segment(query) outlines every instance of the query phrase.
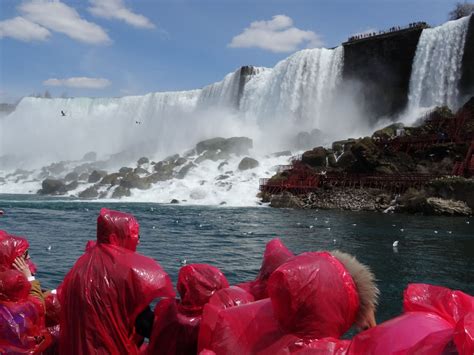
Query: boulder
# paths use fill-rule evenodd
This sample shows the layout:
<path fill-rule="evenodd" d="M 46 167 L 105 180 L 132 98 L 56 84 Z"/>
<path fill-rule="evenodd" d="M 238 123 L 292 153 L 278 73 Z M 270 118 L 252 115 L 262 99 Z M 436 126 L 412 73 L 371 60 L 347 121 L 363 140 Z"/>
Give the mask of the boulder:
<path fill-rule="evenodd" d="M 221 170 L 221 168 L 222 168 L 227 165 L 228 165 L 228 162 L 226 161 L 222 162 L 221 162 L 218 167 L 219 170 Z"/>
<path fill-rule="evenodd" d="M 197 165 L 191 162 L 190 162 L 180 169 L 175 178 L 182 179 L 187 175 L 190 170 L 197 166 Z"/>
<path fill-rule="evenodd" d="M 282 193 L 277 195 L 273 195 L 270 199 L 270 205 L 271 207 L 280 208 L 301 208 L 303 207 L 303 203 L 297 197 L 286 191 Z"/>
<path fill-rule="evenodd" d="M 374 132 L 372 136 L 372 138 L 381 139 L 387 139 L 395 137 L 399 135 L 403 135 L 404 133 L 404 124 L 402 123 L 394 123 Z"/>
<path fill-rule="evenodd" d="M 138 174 L 149 174 L 149 172 L 145 169 L 141 167 L 138 167 L 134 169 L 133 173 Z"/>
<path fill-rule="evenodd" d="M 90 186 L 90 187 L 83 191 L 78 194 L 79 198 L 88 199 L 94 199 L 98 197 L 99 195 L 99 193 L 96 186 Z"/>
<path fill-rule="evenodd" d="M 69 173 L 64 177 L 65 182 L 66 181 L 67 182 L 71 181 L 76 180 L 78 179 L 79 175 L 77 172 L 74 171 Z"/>
<path fill-rule="evenodd" d="M 106 171 L 98 170 L 94 170 L 90 175 L 88 179 L 88 182 L 91 183 L 95 183 L 99 181 L 107 175 L 107 173 Z"/>
<path fill-rule="evenodd" d="M 379 160 L 380 156 L 380 151 L 371 138 L 365 137 L 352 145 L 351 150 L 352 153 L 357 160 L 353 166 L 355 172 L 360 173 L 364 173 L 373 172 L 375 168 L 380 164 Z"/>
<path fill-rule="evenodd" d="M 119 198 L 132 196 L 131 195 L 130 189 L 122 186 L 118 186 L 114 191 L 112 195 L 112 198 Z"/>
<path fill-rule="evenodd" d="M 114 173 L 104 176 L 100 182 L 100 184 L 109 184 L 113 186 L 116 185 L 118 185 L 123 177 L 120 173 Z"/>
<path fill-rule="evenodd" d="M 79 185 L 78 181 L 76 180 L 75 180 L 70 183 L 66 185 L 66 190 L 68 191 L 75 190 Z"/>
<path fill-rule="evenodd" d="M 437 215 L 458 216 L 468 216 L 472 214 L 472 210 L 468 207 L 466 203 L 462 201 L 449 200 L 433 197 L 427 199 L 426 213 Z"/>
<path fill-rule="evenodd" d="M 85 154 L 82 159 L 84 161 L 96 161 L 97 159 L 97 153 L 95 152 L 89 152 Z"/>
<path fill-rule="evenodd" d="M 66 193 L 67 192 L 66 185 L 63 181 L 55 179 L 45 179 L 42 183 L 42 189 L 39 190 L 38 193 L 44 195 L 61 195 Z"/>
<path fill-rule="evenodd" d="M 172 204 L 179 204 L 179 201 L 177 199 L 173 199 L 169 202 Z"/>
<path fill-rule="evenodd" d="M 78 181 L 88 181 L 89 178 L 89 174 L 86 172 L 82 173 L 78 176 Z"/>
<path fill-rule="evenodd" d="M 137 174 L 136 174 L 132 172 L 123 177 L 123 178 L 120 182 L 120 186 L 130 189 L 133 188 L 137 188 L 142 190 L 146 190 L 150 188 L 151 186 L 151 182 L 146 178 L 142 178 Z"/>
<path fill-rule="evenodd" d="M 58 163 L 53 163 L 47 167 L 46 168 L 50 173 L 57 176 L 65 172 L 66 168 L 65 169 L 65 164 L 64 162 L 60 162 Z"/>
<path fill-rule="evenodd" d="M 177 159 L 174 162 L 175 166 L 180 166 L 186 163 L 187 161 L 187 159 L 183 157 L 181 157 Z"/>
<path fill-rule="evenodd" d="M 259 166 L 259 162 L 258 161 L 254 159 L 249 157 L 244 157 L 240 162 L 238 166 L 238 169 L 242 171 L 251 169 L 255 168 Z"/>
<path fill-rule="evenodd" d="M 149 163 L 149 159 L 146 157 L 142 157 L 137 161 L 137 165 L 139 166 L 144 164 L 148 164 Z"/>
<path fill-rule="evenodd" d="M 474 179 L 472 178 L 469 179 L 461 177 L 445 177 L 436 179 L 430 182 L 430 187 L 434 190 L 434 194 L 444 199 L 449 199 L 463 201 L 472 209 L 474 209 Z"/>
<path fill-rule="evenodd" d="M 327 165 L 327 150 L 322 147 L 317 147 L 309 151 L 304 152 L 301 159 L 302 163 L 306 164 L 313 167 L 326 167 Z"/>
<path fill-rule="evenodd" d="M 227 139 L 220 137 L 214 138 L 202 141 L 197 144 L 195 149 L 197 154 L 201 154 L 206 151 L 213 151 L 215 152 L 220 151 L 224 153 L 231 154 L 241 155 L 248 154 L 249 149 L 253 148 L 253 142 L 250 138 L 244 137 L 232 137 Z"/>
<path fill-rule="evenodd" d="M 130 167 L 123 167 L 119 169 L 119 173 L 123 175 L 125 175 L 133 172 L 134 169 Z"/>

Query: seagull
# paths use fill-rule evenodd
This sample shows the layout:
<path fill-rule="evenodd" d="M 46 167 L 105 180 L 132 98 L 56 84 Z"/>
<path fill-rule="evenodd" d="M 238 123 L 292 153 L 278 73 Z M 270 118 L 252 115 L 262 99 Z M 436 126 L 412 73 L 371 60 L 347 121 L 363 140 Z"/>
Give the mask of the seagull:
<path fill-rule="evenodd" d="M 392 245 L 394 248 L 398 247 L 399 241 L 397 240 L 395 241 L 394 241 Z"/>
<path fill-rule="evenodd" d="M 313 229 L 314 227 L 315 226 L 311 225 L 310 224 L 309 229 Z"/>
<path fill-rule="evenodd" d="M 436 234 L 438 234 L 438 231 L 436 230 L 433 232 Z"/>
<path fill-rule="evenodd" d="M 452 231 L 447 231 L 448 234 L 452 234 Z"/>
<path fill-rule="evenodd" d="M 404 229 L 402 228 L 399 230 L 402 232 L 404 232 Z"/>
<path fill-rule="evenodd" d="M 353 223 L 352 226 L 357 226 L 357 224 L 355 223 Z"/>
<path fill-rule="evenodd" d="M 50 251 L 52 247 L 51 246 L 50 244 L 47 248 L 48 251 Z"/>
<path fill-rule="evenodd" d="M 329 223 L 328 219 L 327 221 L 326 219 L 325 223 Z"/>
<path fill-rule="evenodd" d="M 392 224 L 392 227 L 396 227 L 396 225 L 394 224 Z"/>
<path fill-rule="evenodd" d="M 325 228 L 329 231 L 331 230 L 331 227 L 329 227 Z"/>
<path fill-rule="evenodd" d="M 201 224 L 200 223 L 199 228 L 202 228 L 204 226 Z"/>
<path fill-rule="evenodd" d="M 156 227 L 154 226 L 152 226 L 152 229 L 156 229 Z"/>
<path fill-rule="evenodd" d="M 336 244 L 336 239 L 333 239 L 333 243 Z"/>
<path fill-rule="evenodd" d="M 468 221 L 466 221 L 466 224 L 470 224 L 470 222 Z"/>
<path fill-rule="evenodd" d="M 151 206 L 150 211 L 152 211 L 153 213 L 154 209 L 153 206 L 152 208 Z"/>

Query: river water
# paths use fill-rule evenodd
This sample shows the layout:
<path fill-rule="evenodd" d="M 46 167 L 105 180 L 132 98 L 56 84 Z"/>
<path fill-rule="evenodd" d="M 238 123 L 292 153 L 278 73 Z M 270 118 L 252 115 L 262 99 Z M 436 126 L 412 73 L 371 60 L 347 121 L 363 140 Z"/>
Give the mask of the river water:
<path fill-rule="evenodd" d="M 440 285 L 474 294 L 474 218 L 431 217 L 357 212 L 275 209 L 265 207 L 253 208 L 240 208 L 164 205 L 145 203 L 121 203 L 81 202 L 38 197 L 31 195 L 0 195 L 0 208 L 6 212 L 0 219 L 0 228 L 13 234 L 25 236 L 29 240 L 32 259 L 38 266 L 38 276 L 44 288 L 55 288 L 83 251 L 87 240 L 94 239 L 96 218 L 101 207 L 113 208 L 134 214 L 141 225 L 141 242 L 138 252 L 156 259 L 170 275 L 175 283 L 181 260 L 186 259 L 188 263 L 209 263 L 220 268 L 232 284 L 253 279 L 258 272 L 266 242 L 278 236 L 294 253 L 309 251 L 338 249 L 356 255 L 359 260 L 369 265 L 376 275 L 381 293 L 381 300 L 377 315 L 377 321 L 387 320 L 401 312 L 403 290 L 409 282 L 422 282 Z M 397 239 L 400 243 L 395 250 L 392 245 Z"/>

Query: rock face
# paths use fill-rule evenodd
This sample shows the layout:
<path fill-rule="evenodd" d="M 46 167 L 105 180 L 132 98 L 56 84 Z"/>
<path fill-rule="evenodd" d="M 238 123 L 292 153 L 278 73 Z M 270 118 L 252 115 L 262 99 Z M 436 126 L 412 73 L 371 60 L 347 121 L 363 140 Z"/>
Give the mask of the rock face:
<path fill-rule="evenodd" d="M 280 208 L 299 208 L 303 207 L 303 204 L 300 199 L 290 193 L 286 191 L 282 193 L 277 195 L 273 195 L 270 200 L 270 205 L 271 207 Z"/>
<path fill-rule="evenodd" d="M 96 161 L 97 159 L 97 153 L 93 152 L 89 152 L 85 154 L 82 159 L 84 161 Z"/>
<path fill-rule="evenodd" d="M 99 181 L 108 174 L 104 171 L 96 170 L 94 170 L 89 177 L 88 180 L 89 183 L 95 183 Z"/>
<path fill-rule="evenodd" d="M 433 197 L 427 198 L 427 213 L 437 215 L 464 216 L 468 216 L 472 214 L 472 210 L 467 206 L 465 202 L 459 201 L 449 200 Z"/>
<path fill-rule="evenodd" d="M 255 168 L 259 166 L 259 162 L 258 161 L 254 159 L 249 157 L 246 157 L 242 159 L 238 166 L 238 169 L 242 171 L 251 169 Z"/>
<path fill-rule="evenodd" d="M 434 194 L 442 198 L 447 199 L 457 200 L 465 202 L 471 209 L 474 209 L 474 178 L 468 179 L 461 177 L 447 177 L 434 180 L 430 183 L 430 187 L 434 190 Z"/>
<path fill-rule="evenodd" d="M 64 179 L 67 182 L 71 181 L 76 180 L 78 179 L 79 175 L 77 172 L 73 171 L 74 172 L 71 172 L 67 174 L 66 175 Z"/>
<path fill-rule="evenodd" d="M 460 90 L 460 94 L 466 97 L 474 96 L 474 66 L 471 64 L 474 63 L 474 16 L 471 16 L 470 22 L 465 44 L 464 53 L 462 61 L 462 74 L 459 85 Z"/>
<path fill-rule="evenodd" d="M 147 157 L 143 157 L 141 158 L 137 161 L 137 165 L 139 166 L 144 164 L 148 164 L 149 163 L 149 159 Z"/>
<path fill-rule="evenodd" d="M 309 151 L 304 152 L 301 159 L 302 162 L 312 167 L 326 167 L 327 163 L 327 150 L 322 147 L 317 147 Z"/>
<path fill-rule="evenodd" d="M 372 117 L 391 116 L 402 111 L 406 107 L 412 65 L 418 42 L 422 29 L 416 28 L 387 34 L 383 36 L 360 41 L 344 43 L 344 61 L 343 76 L 344 80 L 352 81 L 360 88 L 358 100 L 367 112 L 373 113 Z M 355 90 L 352 86 L 349 90 Z"/>
<path fill-rule="evenodd" d="M 79 198 L 88 199 L 94 199 L 98 197 L 99 197 L 99 193 L 96 187 L 94 186 L 92 186 L 83 191 L 78 194 Z"/>
<path fill-rule="evenodd" d="M 112 198 L 119 198 L 132 196 L 131 195 L 130 189 L 122 186 L 118 186 L 114 191 L 112 195 Z"/>

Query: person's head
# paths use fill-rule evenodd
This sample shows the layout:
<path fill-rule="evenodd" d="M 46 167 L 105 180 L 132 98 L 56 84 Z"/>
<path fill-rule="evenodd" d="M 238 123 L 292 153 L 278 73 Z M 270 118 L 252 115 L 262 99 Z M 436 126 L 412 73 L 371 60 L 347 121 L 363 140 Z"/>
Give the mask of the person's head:
<path fill-rule="evenodd" d="M 116 245 L 130 250 L 135 251 L 139 242 L 140 237 L 139 232 L 139 224 L 133 215 L 126 213 L 102 208 L 97 219 L 97 243 Z"/>
<path fill-rule="evenodd" d="M 4 231 L 0 230 L 0 268 L 11 269 L 14 262 L 16 258 L 21 257 L 28 265 L 32 274 L 36 274 L 36 268 L 35 264 L 31 262 L 29 251 L 29 245 L 28 241 L 24 238 L 12 235 Z"/>
<path fill-rule="evenodd" d="M 190 264 L 181 268 L 178 275 L 177 289 L 180 295 L 181 299 L 180 307 L 186 311 L 198 313 L 202 311 L 202 307 L 207 303 L 212 295 L 219 290 L 228 287 L 229 285 L 227 280 L 223 273 L 217 268 L 207 264 Z"/>
<path fill-rule="evenodd" d="M 301 254 L 289 260 L 274 271 L 270 277 L 267 287 L 275 315 L 282 329 L 305 338 L 340 337 L 355 323 L 362 319 L 362 313 L 367 313 L 370 305 L 375 307 L 377 291 L 375 284 L 368 285 L 362 292 L 358 283 L 359 273 L 368 272 L 372 278 L 368 277 L 369 281 L 373 281 L 373 275 L 361 264 L 357 262 L 354 258 L 346 260 L 341 257 L 345 253 L 311 252 Z M 369 290 L 372 286 L 374 299 L 370 300 L 364 290 Z"/>

